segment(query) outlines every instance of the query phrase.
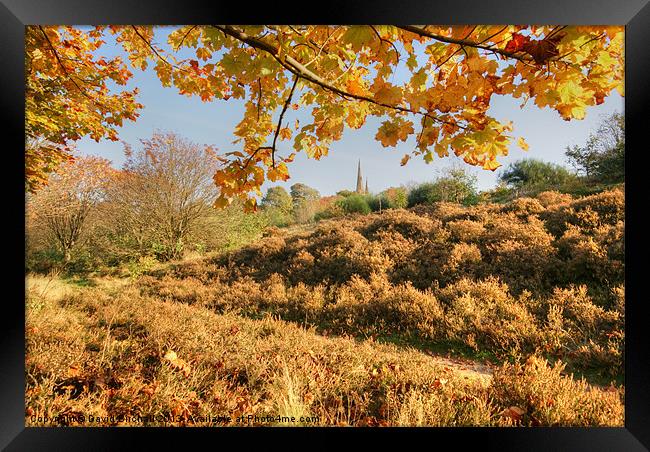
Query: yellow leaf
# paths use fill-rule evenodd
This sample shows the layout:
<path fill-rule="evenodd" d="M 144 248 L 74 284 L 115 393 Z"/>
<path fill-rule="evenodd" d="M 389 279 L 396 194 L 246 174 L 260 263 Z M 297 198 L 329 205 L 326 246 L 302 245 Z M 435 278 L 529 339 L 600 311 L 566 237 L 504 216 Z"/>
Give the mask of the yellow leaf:
<path fill-rule="evenodd" d="M 279 163 L 274 167 L 269 168 L 267 172 L 267 176 L 270 181 L 285 180 L 289 179 L 288 169 L 285 163 Z"/>
<path fill-rule="evenodd" d="M 520 148 L 525 151 L 528 151 L 529 147 L 529 146 L 525 141 L 523 137 L 519 137 L 517 141 L 517 143 Z"/>
<path fill-rule="evenodd" d="M 393 86 L 390 84 L 386 83 L 374 94 L 374 98 L 377 102 L 390 105 L 398 105 L 402 97 L 402 90 L 398 87 Z"/>
<path fill-rule="evenodd" d="M 398 140 L 402 141 L 406 141 L 409 135 L 414 132 L 413 123 L 410 121 L 399 118 L 392 121 L 384 121 L 378 130 L 375 139 L 381 142 L 384 147 L 395 146 Z"/>
<path fill-rule="evenodd" d="M 350 77 L 346 83 L 346 87 L 348 92 L 354 95 L 364 95 L 366 91 L 362 81 L 356 77 Z"/>
<path fill-rule="evenodd" d="M 215 201 L 213 205 L 214 205 L 215 208 L 220 209 L 230 205 L 231 201 L 231 199 L 230 198 L 226 198 L 222 196 L 219 196 Z"/>
<path fill-rule="evenodd" d="M 486 161 L 483 165 L 483 167 L 484 169 L 493 171 L 500 167 L 501 165 L 500 163 L 495 160 L 486 160 Z"/>
<path fill-rule="evenodd" d="M 257 200 L 254 198 L 250 198 L 246 200 L 244 204 L 244 208 L 245 212 L 255 212 L 257 209 Z"/>
<path fill-rule="evenodd" d="M 350 43 L 354 50 L 358 50 L 372 42 L 376 39 L 378 39 L 371 27 L 366 25 L 354 25 L 350 26 L 341 39 L 343 42 Z"/>
<path fill-rule="evenodd" d="M 401 160 L 400 164 L 402 165 L 400 166 L 405 166 L 410 159 L 411 158 L 410 155 L 406 154 Z"/>

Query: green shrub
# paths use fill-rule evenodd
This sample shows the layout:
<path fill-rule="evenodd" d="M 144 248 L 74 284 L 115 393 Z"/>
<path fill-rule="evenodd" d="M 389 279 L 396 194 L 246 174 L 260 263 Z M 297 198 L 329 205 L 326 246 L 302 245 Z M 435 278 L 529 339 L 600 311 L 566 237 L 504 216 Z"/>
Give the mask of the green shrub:
<path fill-rule="evenodd" d="M 127 264 L 127 268 L 130 278 L 137 278 L 153 269 L 158 262 L 156 258 L 152 256 L 142 256 L 135 260 L 132 261 Z"/>
<path fill-rule="evenodd" d="M 559 165 L 534 159 L 524 159 L 510 164 L 499 176 L 500 181 L 528 195 L 555 188 L 576 179 L 576 176 L 563 167 Z"/>
<path fill-rule="evenodd" d="M 407 199 L 408 203 L 408 207 L 412 207 L 421 204 L 432 204 L 436 201 L 439 201 L 437 186 L 433 183 L 424 183 L 417 186 L 410 191 Z"/>
<path fill-rule="evenodd" d="M 376 196 L 369 196 L 368 201 L 372 211 L 377 211 L 389 209 L 393 209 L 406 208 L 408 205 L 408 193 L 406 189 L 402 187 L 394 187 L 385 190 Z"/>
<path fill-rule="evenodd" d="M 356 213 L 367 214 L 371 212 L 367 197 L 362 195 L 357 194 L 353 194 L 346 197 L 336 202 L 346 213 Z"/>
<path fill-rule="evenodd" d="M 54 248 L 47 248 L 45 249 L 27 253 L 26 262 L 26 271 L 44 274 L 56 268 L 60 268 L 64 262 L 64 256 L 62 252 Z"/>
<path fill-rule="evenodd" d="M 479 199 L 476 189 L 476 177 L 468 174 L 462 169 L 448 169 L 442 176 L 437 178 L 434 182 L 422 184 L 412 189 L 408 196 L 408 206 L 412 207 L 419 204 L 431 204 L 437 202 L 449 202 L 460 203 L 466 205 L 473 205 L 478 203 Z"/>

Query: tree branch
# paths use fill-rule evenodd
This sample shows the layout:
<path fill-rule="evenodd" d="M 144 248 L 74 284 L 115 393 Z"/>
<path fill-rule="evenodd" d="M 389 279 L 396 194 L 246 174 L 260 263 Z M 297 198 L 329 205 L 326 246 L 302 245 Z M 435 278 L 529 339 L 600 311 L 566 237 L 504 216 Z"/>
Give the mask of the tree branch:
<path fill-rule="evenodd" d="M 283 67 L 297 76 L 308 81 L 320 86 L 329 91 L 340 95 L 344 97 L 366 101 L 387 108 L 407 113 L 423 115 L 435 121 L 464 129 L 468 128 L 459 124 L 441 119 L 426 112 L 415 111 L 407 108 L 379 102 L 368 96 L 353 94 L 335 86 L 315 74 L 289 55 L 284 55 L 280 56 L 280 49 L 267 42 L 249 35 L 228 25 L 223 26 L 219 25 L 212 26 L 220 30 L 225 34 L 247 44 L 252 47 L 269 53 Z"/>
<path fill-rule="evenodd" d="M 38 27 L 41 31 L 47 42 L 56 59 L 65 75 L 77 88 L 81 93 L 91 101 L 96 102 L 92 97 L 88 95 L 86 91 L 82 89 L 72 77 L 65 66 L 61 60 L 59 55 L 45 31 L 42 26 L 39 25 Z"/>
<path fill-rule="evenodd" d="M 187 70 L 171 63 L 161 55 L 145 37 L 138 31 L 136 26 L 132 25 L 131 26 L 140 39 L 146 43 L 147 45 L 153 52 L 158 58 L 170 66 L 184 72 L 188 72 Z"/>
<path fill-rule="evenodd" d="M 258 76 L 257 83 L 258 81 L 258 93 L 257 112 L 257 119 L 259 122 L 261 104 L 262 96 L 262 89 L 261 80 Z"/>
<path fill-rule="evenodd" d="M 299 78 L 298 76 L 295 76 L 293 85 L 290 92 L 288 97 L 285 102 L 279 118 L 274 137 L 272 147 L 272 167 L 275 168 L 275 161 L 274 156 L 276 149 L 276 142 L 281 128 L 284 115 L 290 103 Z"/>
<path fill-rule="evenodd" d="M 189 34 L 191 31 L 197 27 L 197 25 L 193 25 L 195 26 L 190 27 L 186 33 L 184 35 L 178 45 L 175 49 L 175 51 L 179 51 L 178 50 L 182 45 L 185 39 Z"/>
<path fill-rule="evenodd" d="M 245 163 L 241 168 L 243 169 L 247 168 L 250 163 L 255 156 L 260 150 L 267 149 L 271 150 L 272 154 L 272 167 L 275 168 L 275 160 L 274 156 L 276 149 L 276 144 L 282 124 L 283 118 L 286 111 L 290 103 L 298 81 L 299 76 L 295 76 L 293 84 L 289 95 L 286 99 L 277 124 L 272 145 L 273 146 L 261 146 L 256 149 L 248 158 Z"/>
<path fill-rule="evenodd" d="M 422 27 L 406 25 L 397 27 L 407 31 L 422 36 L 431 38 L 436 40 L 442 42 L 481 49 L 510 58 L 513 58 L 519 60 L 525 60 L 529 61 L 533 58 L 524 58 L 515 54 L 519 52 L 512 52 L 475 42 L 470 40 L 453 38 L 435 34 L 427 31 Z"/>
<path fill-rule="evenodd" d="M 396 53 L 396 64 L 398 64 L 400 60 L 400 54 L 397 48 L 393 42 L 383 38 L 373 25 L 369 25 L 370 27 L 374 32 L 380 40 L 381 43 L 386 43 L 392 46 Z"/>

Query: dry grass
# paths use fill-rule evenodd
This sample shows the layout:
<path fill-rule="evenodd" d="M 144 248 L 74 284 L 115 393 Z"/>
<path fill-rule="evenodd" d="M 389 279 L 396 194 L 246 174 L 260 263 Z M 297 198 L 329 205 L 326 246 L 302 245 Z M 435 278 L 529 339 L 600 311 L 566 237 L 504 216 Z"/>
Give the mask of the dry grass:
<path fill-rule="evenodd" d="M 539 421 L 567 425 L 622 425 L 622 397 L 619 393 L 600 390 L 544 367 L 522 374 L 506 365 L 497 371 L 495 380 L 466 378 L 473 371 L 457 372 L 451 361 L 440 361 L 416 350 L 340 337 L 325 337 L 290 323 L 268 317 L 256 321 L 231 314 L 219 315 L 206 308 L 142 297 L 131 287 L 112 297 L 99 289 L 82 289 L 57 301 L 50 299 L 27 322 L 27 425 L 50 425 L 37 419 L 64 414 L 100 417 L 102 425 L 143 425 L 139 420 L 125 420 L 128 415 L 148 419 L 144 425 L 215 425 L 209 418 L 229 416 L 218 425 L 248 425 L 237 421 L 238 416 L 258 416 L 249 425 L 506 425 L 512 421 L 505 411 L 512 406 L 520 406 Z M 530 379 L 558 397 L 556 405 L 536 409 L 524 404 Z M 276 416 L 295 417 L 296 423 Z M 269 423 L 260 420 L 268 416 L 274 417 Z M 63 418 L 56 425 L 67 425 Z M 580 414 L 568 415 L 572 409 Z"/>
<path fill-rule="evenodd" d="M 430 207 L 349 217 L 290 232 L 275 229 L 256 244 L 226 254 L 152 267 L 142 276 L 97 279 L 92 285 L 51 277 L 29 277 L 27 307 L 27 425 L 47 425 L 37 417 L 76 413 L 104 417 L 99 425 L 143 425 L 118 416 L 149 416 L 146 425 L 166 425 L 158 416 L 174 418 L 173 425 L 241 425 L 236 418 L 251 415 L 252 425 L 577 425 L 623 425 L 623 387 L 605 383 L 622 380 L 624 335 L 624 202 L 621 191 L 616 190 L 575 200 L 551 191 L 506 205 L 486 204 L 468 208 L 446 202 Z M 423 351 L 452 349 L 499 364 L 482 365 L 429 355 Z M 577 371 L 602 387 L 567 375 Z M 230 419 L 201 420 L 196 416 L 226 416 Z"/>

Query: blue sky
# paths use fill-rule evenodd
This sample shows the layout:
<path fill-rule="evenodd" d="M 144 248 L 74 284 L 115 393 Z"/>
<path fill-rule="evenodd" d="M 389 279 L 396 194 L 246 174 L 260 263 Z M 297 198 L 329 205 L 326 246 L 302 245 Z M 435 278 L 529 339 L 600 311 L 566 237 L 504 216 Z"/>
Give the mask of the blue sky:
<path fill-rule="evenodd" d="M 477 176 L 479 190 L 489 189 L 496 184 L 499 171 L 494 172 L 472 167 L 455 157 L 436 158 L 428 165 L 420 158 L 412 158 L 405 167 L 400 166 L 400 159 L 415 146 L 414 136 L 394 148 L 384 148 L 374 138 L 382 118 L 370 118 L 360 130 L 345 130 L 341 140 L 332 144 L 329 155 L 319 161 L 308 159 L 304 153 L 299 153 L 289 168 L 291 179 L 283 183 L 267 183 L 262 187 L 264 191 L 271 185 L 281 185 L 287 188 L 299 181 L 315 188 L 324 196 L 333 194 L 342 189 L 355 189 L 357 164 L 360 158 L 364 178 L 368 176 L 368 187 L 371 192 L 379 192 L 388 187 L 433 180 L 444 168 L 459 164 Z M 180 96 L 176 88 L 163 88 L 153 69 L 149 68 L 145 71 L 136 70 L 127 88 L 139 87 L 138 101 L 144 105 L 137 122 L 126 122 L 119 130 L 120 139 L 137 146 L 139 138 L 149 138 L 155 130 L 173 131 L 197 143 L 214 145 L 222 152 L 237 150 L 232 132 L 243 116 L 243 101 L 234 99 L 227 101 L 202 102 L 199 97 Z M 548 108 L 540 109 L 531 103 L 520 109 L 521 100 L 505 96 L 493 95 L 489 114 L 500 120 L 512 120 L 514 125 L 513 136 L 524 136 L 530 147 L 526 153 L 513 142 L 508 156 L 498 158 L 504 168 L 510 163 L 523 158 L 534 158 L 569 166 L 564 154 L 567 146 L 584 143 L 603 117 L 614 112 L 624 112 L 624 99 L 614 90 L 602 105 L 588 108 L 585 120 L 563 121 L 557 112 Z M 122 143 L 103 140 L 98 143 L 85 137 L 77 143 L 78 153 L 102 156 L 112 161 L 114 166 L 119 167 L 124 160 Z M 121 49 L 113 48 L 113 42 L 107 38 L 105 54 L 121 54 Z M 288 110 L 285 121 L 290 124 L 304 112 Z M 290 151 L 291 140 L 279 143 L 279 153 L 284 156 Z M 166 48 L 165 31 L 156 31 L 156 43 Z"/>

